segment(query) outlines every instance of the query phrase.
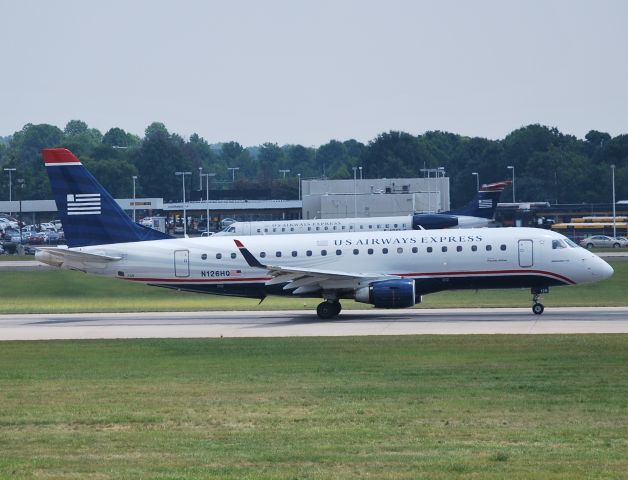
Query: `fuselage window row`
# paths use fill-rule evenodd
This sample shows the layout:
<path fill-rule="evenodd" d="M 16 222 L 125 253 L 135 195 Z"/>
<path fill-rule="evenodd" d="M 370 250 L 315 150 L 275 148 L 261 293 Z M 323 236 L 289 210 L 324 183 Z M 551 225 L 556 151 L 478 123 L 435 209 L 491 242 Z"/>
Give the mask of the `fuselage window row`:
<path fill-rule="evenodd" d="M 340 256 L 343 254 L 343 250 L 339 249 L 335 249 L 335 256 Z M 369 256 L 375 253 L 373 248 L 368 248 L 366 252 Z M 325 249 L 320 251 L 320 256 L 327 256 L 329 252 Z M 478 251 L 478 245 L 471 245 L 470 250 L 474 252 Z M 403 254 L 405 250 L 401 247 L 397 247 L 396 252 L 399 254 Z M 266 258 L 267 253 L 263 251 L 258 253 L 260 258 Z M 507 251 L 507 245 L 501 243 L 500 248 L 501 251 Z M 291 256 L 295 258 L 299 256 L 298 251 L 291 251 Z M 456 248 L 456 252 L 461 252 L 464 250 L 463 246 L 458 245 Z M 384 247 L 381 251 L 382 254 L 388 254 L 390 249 Z M 444 253 L 448 252 L 448 246 L 442 246 L 440 250 Z M 278 258 L 282 257 L 282 251 L 276 251 L 274 255 Z M 435 252 L 432 246 L 426 248 L 426 252 L 429 253 Z M 415 246 L 411 250 L 412 253 L 419 253 L 419 248 Z M 352 250 L 353 255 L 359 255 L 360 251 L 358 248 Z M 304 253 L 309 257 L 313 256 L 312 250 L 308 250 Z M 486 245 L 485 247 L 486 251 L 492 251 L 492 245 Z M 237 254 L 232 252 L 230 255 L 231 259 L 237 259 Z M 222 254 L 217 252 L 216 259 L 222 259 Z M 200 259 L 205 260 L 207 259 L 207 254 L 202 254 Z"/>

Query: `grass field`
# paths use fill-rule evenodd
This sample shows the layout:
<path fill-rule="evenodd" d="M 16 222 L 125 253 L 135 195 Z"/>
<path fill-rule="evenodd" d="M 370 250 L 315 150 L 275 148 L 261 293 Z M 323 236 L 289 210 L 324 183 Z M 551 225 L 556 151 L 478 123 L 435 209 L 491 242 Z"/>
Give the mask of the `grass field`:
<path fill-rule="evenodd" d="M 0 478 L 161 479 L 238 478 L 308 479 L 313 478 L 434 478 L 531 479 L 626 478 L 628 466 L 628 335 L 555 336 L 481 336 L 477 335 L 333 338 L 14 342 L 2 343 L 0 354 Z"/>
<path fill-rule="evenodd" d="M 37 272 L 4 271 L 0 273 L 0 284 L 2 288 L 2 300 L 0 304 L 0 313 L 44 313 L 160 311 L 228 310 L 314 309 L 321 300 L 269 297 L 260 306 L 257 299 L 238 299 L 182 292 L 136 284 L 120 280 L 100 277 L 69 271 L 54 270 Z M 546 307 L 559 306 L 628 306 L 628 262 L 610 261 L 616 273 L 608 280 L 598 283 L 576 286 L 553 288 L 543 300 Z M 424 296 L 424 301 L 418 308 L 466 307 L 527 307 L 531 305 L 531 297 L 527 289 L 510 290 L 456 291 L 433 294 Z M 371 308 L 367 305 L 344 300 L 343 309 L 358 308 Z"/>

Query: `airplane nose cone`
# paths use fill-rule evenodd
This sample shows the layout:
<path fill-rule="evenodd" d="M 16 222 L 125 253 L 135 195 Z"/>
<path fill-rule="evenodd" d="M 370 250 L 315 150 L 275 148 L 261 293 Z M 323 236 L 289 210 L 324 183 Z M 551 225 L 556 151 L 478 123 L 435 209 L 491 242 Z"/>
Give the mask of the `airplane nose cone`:
<path fill-rule="evenodd" d="M 605 279 L 610 277 L 614 274 L 614 270 L 608 263 L 604 261 L 604 269 L 602 275 L 603 278 Z"/>
<path fill-rule="evenodd" d="M 605 261 L 598 257 L 598 261 L 594 267 L 592 272 L 594 276 L 595 276 L 600 280 L 606 279 L 610 277 L 614 274 L 614 269 Z"/>

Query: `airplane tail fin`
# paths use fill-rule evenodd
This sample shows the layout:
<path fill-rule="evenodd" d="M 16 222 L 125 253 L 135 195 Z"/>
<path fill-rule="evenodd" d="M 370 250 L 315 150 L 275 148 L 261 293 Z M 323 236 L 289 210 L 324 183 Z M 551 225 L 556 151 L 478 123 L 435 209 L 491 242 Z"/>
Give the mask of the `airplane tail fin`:
<path fill-rule="evenodd" d="M 505 181 L 488 184 L 484 184 L 477 193 L 475 197 L 465 206 L 459 209 L 449 211 L 444 213 L 454 215 L 461 215 L 493 219 L 497 205 L 502 192 L 507 186 L 511 185 L 512 180 L 505 180 Z"/>
<path fill-rule="evenodd" d="M 140 225 L 134 222 L 73 154 L 69 150 L 61 148 L 42 149 L 43 159 L 51 184 L 54 197 L 63 227 L 66 240 L 69 247 L 75 247 L 173 238 L 163 233 Z"/>

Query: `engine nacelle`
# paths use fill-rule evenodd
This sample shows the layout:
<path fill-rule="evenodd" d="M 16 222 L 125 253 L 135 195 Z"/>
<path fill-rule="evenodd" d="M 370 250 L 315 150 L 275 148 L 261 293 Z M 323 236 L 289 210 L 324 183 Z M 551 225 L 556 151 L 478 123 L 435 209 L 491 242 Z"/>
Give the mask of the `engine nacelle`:
<path fill-rule="evenodd" d="M 414 280 L 395 279 L 375 282 L 368 286 L 357 289 L 355 293 L 355 300 L 359 302 L 371 304 L 378 308 L 405 308 L 410 307 L 421 301 L 421 297 L 416 295 Z"/>
<path fill-rule="evenodd" d="M 421 228 L 427 230 L 435 229 L 450 228 L 458 226 L 458 217 L 454 215 L 444 214 L 414 214 L 412 222 L 413 224 L 413 229 L 417 230 Z"/>

